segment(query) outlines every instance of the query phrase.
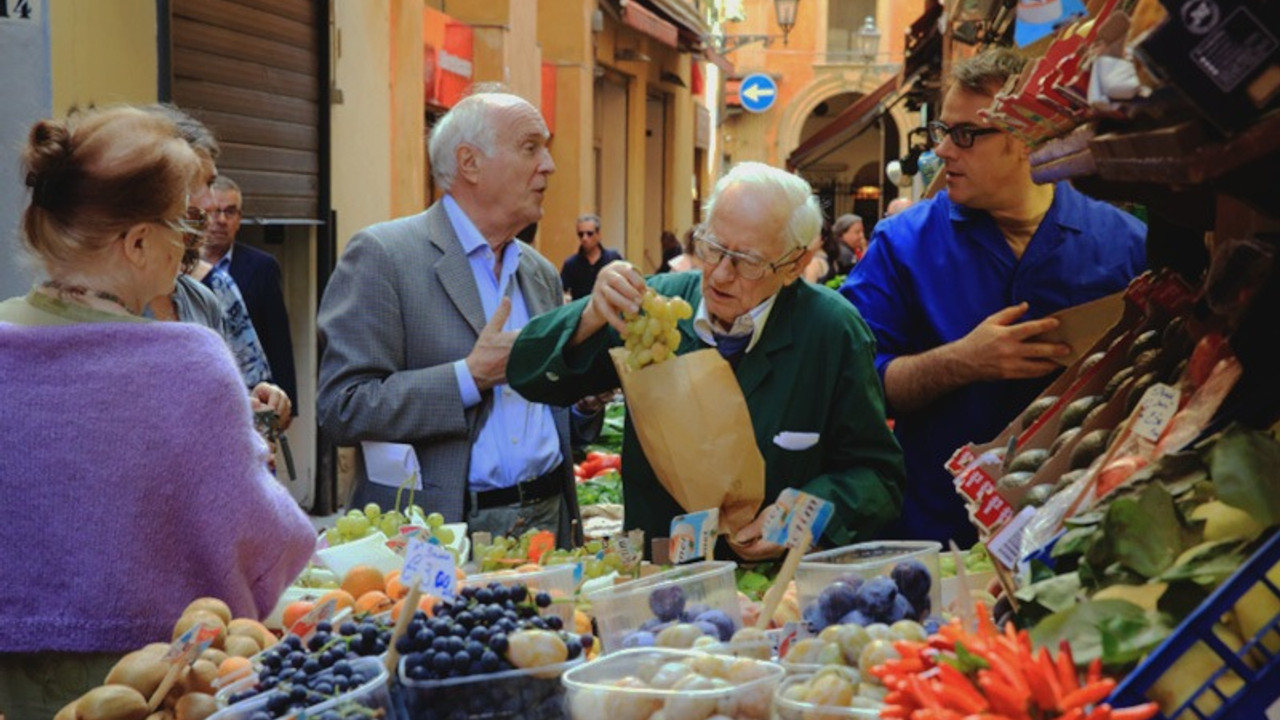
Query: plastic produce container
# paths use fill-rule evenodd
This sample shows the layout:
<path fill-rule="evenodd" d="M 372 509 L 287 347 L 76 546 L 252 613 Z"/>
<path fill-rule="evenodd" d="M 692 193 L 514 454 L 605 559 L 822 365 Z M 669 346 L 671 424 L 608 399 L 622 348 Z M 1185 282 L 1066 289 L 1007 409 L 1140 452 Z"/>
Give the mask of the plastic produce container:
<path fill-rule="evenodd" d="M 376 669 L 377 673 L 372 679 L 355 689 L 339 695 L 328 701 L 310 707 L 302 714 L 308 717 L 321 717 L 326 711 L 333 710 L 345 716 L 356 708 L 365 709 L 350 716 L 357 717 L 394 717 L 391 695 L 389 689 L 389 676 L 380 658 L 368 657 L 350 661 L 353 667 L 365 670 Z M 210 716 L 207 720 L 249 720 L 257 711 L 266 709 L 272 691 L 266 691 L 241 702 L 227 706 Z M 219 692 L 220 704 L 225 701 L 225 696 Z M 364 710 L 373 711 L 378 714 L 368 713 Z M 321 675 L 331 673 L 327 671 Z"/>
<path fill-rule="evenodd" d="M 704 561 L 683 566 L 593 592 L 585 597 L 591 603 L 604 653 L 609 653 L 622 649 L 625 637 L 650 621 L 658 622 L 666 620 L 656 616 L 650 601 L 651 597 L 670 597 L 676 587 L 683 598 L 683 609 L 689 612 L 713 609 L 723 611 L 733 624 L 735 630 L 742 626 L 734 573 L 735 564 L 727 561 Z"/>
<path fill-rule="evenodd" d="M 563 716 L 564 690 L 560 676 L 567 670 L 585 663 L 580 655 L 577 659 L 563 663 L 531 669 L 517 670 L 441 680 L 414 680 L 407 677 L 403 657 L 398 668 L 400 691 L 409 720 L 558 720 Z"/>
<path fill-rule="evenodd" d="M 1221 585 L 1155 650 L 1121 682 L 1108 701 L 1115 708 L 1145 703 L 1149 700 L 1165 701 L 1158 718 L 1185 720 L 1215 720 L 1274 717 L 1280 704 L 1280 532 L 1273 531 L 1269 538 L 1228 580 Z M 1237 607 L 1243 599 L 1255 608 L 1272 611 L 1269 620 L 1263 619 L 1237 651 L 1223 642 L 1213 629 L 1223 615 Z M 1196 674 L 1213 669 L 1176 707 L 1167 707 L 1169 699 L 1159 697 L 1153 686 L 1176 665 L 1182 668 L 1179 677 L 1186 678 L 1187 665 L 1197 668 Z M 1186 682 L 1177 682 L 1174 686 L 1186 688 Z"/>
<path fill-rule="evenodd" d="M 550 565 L 532 572 L 501 571 L 471 575 L 463 581 L 463 586 L 486 587 L 495 581 L 504 587 L 510 587 L 517 584 L 523 584 L 533 592 L 548 592 L 554 600 L 567 600 L 563 602 L 554 602 L 546 611 L 560 616 L 566 623 L 566 627 L 570 627 L 575 605 L 570 601 L 575 595 L 575 567 L 571 564 Z"/>
<path fill-rule="evenodd" d="M 751 659 L 712 655 L 700 652 L 659 648 L 637 648 L 620 651 L 597 659 L 565 673 L 563 683 L 567 690 L 566 717 L 572 720 L 592 720 L 630 718 L 645 720 L 661 709 L 663 717 L 678 720 L 703 720 L 717 714 L 736 720 L 768 720 L 774 693 L 785 672 L 775 663 Z M 676 687 L 655 687 L 651 684 L 664 674 L 667 680 L 676 680 Z M 695 668 L 704 677 L 720 677 L 720 682 L 710 687 L 711 680 L 693 681 Z M 677 664 L 675 673 L 665 668 L 672 663 L 689 664 L 682 670 Z M 679 686 L 681 682 L 697 682 L 694 686 Z M 625 686 L 614 684 L 621 680 Z"/>
<path fill-rule="evenodd" d="M 789 689 L 811 680 L 812 675 L 794 675 L 787 678 L 780 685 L 774 695 L 772 720 L 844 720 L 860 718 L 875 719 L 881 717 L 877 709 L 837 706 L 819 705 L 787 697 Z"/>
<path fill-rule="evenodd" d="M 938 614 L 943 609 L 939 561 L 940 543 L 932 541 L 879 541 L 855 544 L 807 555 L 799 562 L 796 573 L 797 595 L 802 612 L 814 603 L 823 589 L 843 576 L 852 574 L 865 580 L 881 576 L 888 577 L 898 563 L 909 560 L 919 560 L 930 573 L 931 585 L 929 593 L 932 613 Z"/>

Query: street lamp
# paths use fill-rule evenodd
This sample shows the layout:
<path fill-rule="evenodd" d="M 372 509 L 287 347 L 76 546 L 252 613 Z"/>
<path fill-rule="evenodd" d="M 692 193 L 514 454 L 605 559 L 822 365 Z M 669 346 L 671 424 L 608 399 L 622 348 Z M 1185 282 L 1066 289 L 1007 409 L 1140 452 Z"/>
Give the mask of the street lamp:
<path fill-rule="evenodd" d="M 789 33 L 794 26 L 796 21 L 796 13 L 799 0 L 774 0 L 777 23 L 783 32 L 784 47 L 787 44 Z"/>
<path fill-rule="evenodd" d="M 857 48 L 859 56 L 866 62 L 873 61 L 879 50 L 879 43 L 881 34 L 877 27 L 873 16 L 866 16 L 863 25 L 857 33 Z"/>

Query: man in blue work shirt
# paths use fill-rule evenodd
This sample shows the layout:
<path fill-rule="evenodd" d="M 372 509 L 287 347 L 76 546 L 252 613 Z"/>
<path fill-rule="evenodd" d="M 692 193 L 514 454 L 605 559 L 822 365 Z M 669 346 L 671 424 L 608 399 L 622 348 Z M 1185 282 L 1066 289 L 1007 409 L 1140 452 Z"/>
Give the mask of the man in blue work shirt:
<path fill-rule="evenodd" d="M 537 109 L 516 95 L 481 91 L 458 102 L 433 128 L 428 147 L 433 177 L 446 194 L 423 213 L 373 225 L 352 237 L 329 282 L 317 318 L 323 346 L 317 401 L 319 426 L 340 445 L 377 441 L 412 445 L 421 469 L 421 490 L 415 498 L 429 512 L 441 512 L 448 522 L 467 521 L 471 530 L 515 537 L 532 528 L 552 530 L 563 547 L 575 544 L 571 534 L 577 514 L 566 410 L 526 401 L 506 384 L 507 360 L 517 332 L 532 317 L 564 303 L 556 267 L 514 236 L 542 216 L 542 200 L 555 166 L 547 146 L 549 133 Z M 386 509 L 409 496 L 369 475 L 366 463 L 360 462 L 352 507 L 375 501 Z"/>
<path fill-rule="evenodd" d="M 839 291 L 859 309 L 877 338 L 876 363 L 906 461 L 907 481 L 903 514 L 891 532 L 896 537 L 972 544 L 977 535 L 944 465 L 958 446 L 991 440 L 1047 386 L 1059 365 L 1052 360 L 1070 352 L 1065 345 L 1031 340 L 1058 324 L 1049 314 L 1120 290 L 1145 269 L 1145 226 L 1130 215 L 1082 195 L 1066 183 L 1036 185 L 1031 178 L 1028 146 L 978 116 L 1010 76 L 1020 73 L 1024 60 L 1010 49 L 994 49 L 955 65 L 939 118 L 929 124 L 930 137 L 945 165 L 946 191 L 877 224 L 868 252 Z"/>

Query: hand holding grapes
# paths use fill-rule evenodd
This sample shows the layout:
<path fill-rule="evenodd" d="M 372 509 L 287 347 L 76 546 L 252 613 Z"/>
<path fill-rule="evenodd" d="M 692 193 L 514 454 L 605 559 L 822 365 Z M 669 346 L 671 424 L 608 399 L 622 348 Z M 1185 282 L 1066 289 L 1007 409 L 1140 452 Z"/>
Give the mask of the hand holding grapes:
<path fill-rule="evenodd" d="M 618 260 L 604 267 L 598 275 L 589 300 L 583 312 L 571 343 L 575 347 L 603 328 L 606 323 L 611 325 L 621 333 L 625 328 L 622 313 L 638 313 L 646 286 L 643 277 L 629 262 Z"/>

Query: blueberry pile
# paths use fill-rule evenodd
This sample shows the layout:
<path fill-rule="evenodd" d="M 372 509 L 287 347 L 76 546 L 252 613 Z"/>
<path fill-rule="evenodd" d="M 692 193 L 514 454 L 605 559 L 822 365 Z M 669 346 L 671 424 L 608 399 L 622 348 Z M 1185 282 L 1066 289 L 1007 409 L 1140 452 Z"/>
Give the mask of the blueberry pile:
<path fill-rule="evenodd" d="M 906 560 L 893 567 L 888 577 L 876 577 L 866 580 L 854 575 L 843 575 L 822 590 L 816 602 L 804 610 L 804 619 L 814 633 L 832 624 L 855 624 L 865 626 L 877 623 L 891 624 L 901 620 L 926 621 L 931 611 L 930 589 L 933 581 L 928 570 L 919 560 Z"/>
<path fill-rule="evenodd" d="M 343 663 L 361 657 L 370 657 L 384 654 L 392 632 L 389 627 L 366 620 L 360 623 L 349 621 L 343 622 L 335 633 L 331 623 L 321 621 L 310 639 L 305 643 L 296 635 L 285 636 L 281 642 L 257 656 L 259 666 L 257 683 L 250 689 L 231 695 L 229 701 L 233 704 L 275 689 L 279 686 L 286 686 L 295 691 L 307 680 Z M 344 667 L 350 668 L 350 661 Z"/>
<path fill-rule="evenodd" d="M 683 590 L 678 584 L 654 589 L 648 597 L 649 608 L 654 617 L 641 624 L 638 629 L 622 637 L 622 647 L 627 648 L 653 646 L 662 631 L 678 623 L 692 623 L 704 634 L 723 642 L 730 640 L 737 628 L 733 620 L 722 610 L 714 609 L 703 603 L 689 603 Z"/>
<path fill-rule="evenodd" d="M 328 669 L 316 674 L 308 674 L 303 668 L 281 675 L 267 692 L 265 705 L 248 716 L 248 720 L 272 720 L 296 713 L 332 699 L 341 694 L 355 689 L 373 680 L 379 674 L 376 666 L 359 667 L 354 663 L 344 659 L 336 662 Z M 343 716 L 335 708 L 317 716 L 317 720 L 338 720 Z"/>
<path fill-rule="evenodd" d="M 465 718 L 560 718 L 562 695 L 558 674 L 540 679 L 537 672 L 514 679 L 461 685 L 463 678 L 517 669 L 510 658 L 511 636 L 522 630 L 545 630 L 554 632 L 564 643 L 570 661 L 579 658 L 595 639 L 590 634 L 579 636 L 564 631 L 560 616 L 538 614 L 552 603 L 547 593 L 531 594 L 523 584 L 506 587 L 494 582 L 484 588 L 465 587 L 456 599 L 438 604 L 431 619 L 421 612 L 416 613 L 395 648 L 403 657 L 403 677 L 412 684 L 406 687 L 406 702 L 414 720 L 461 720 Z"/>

